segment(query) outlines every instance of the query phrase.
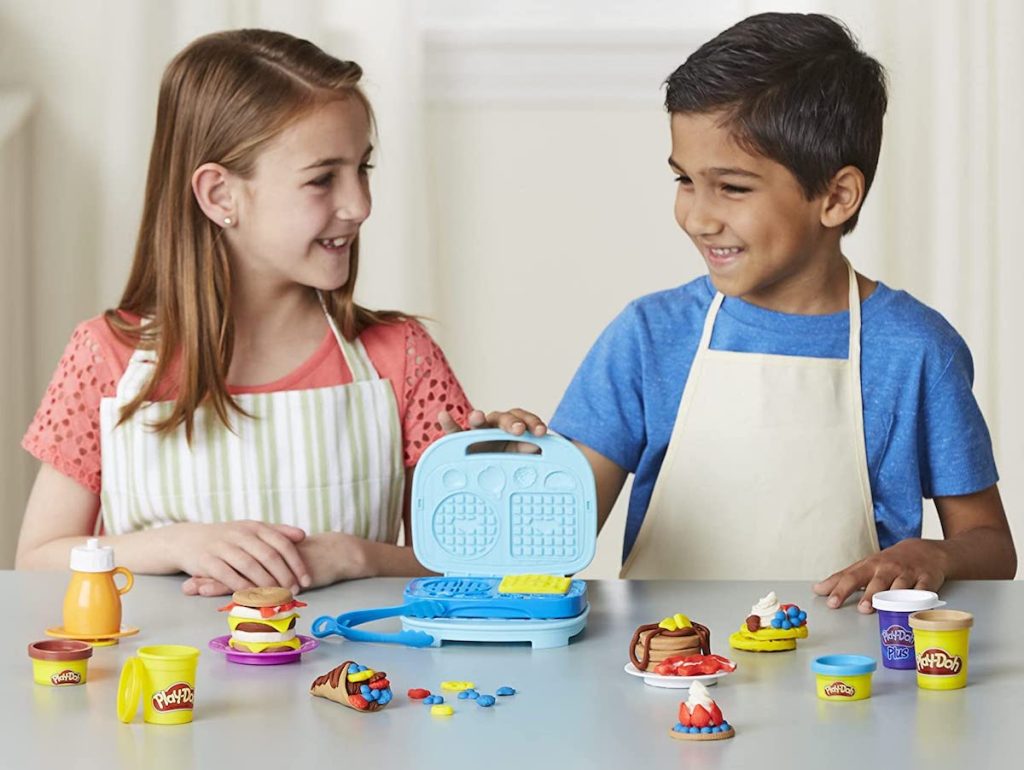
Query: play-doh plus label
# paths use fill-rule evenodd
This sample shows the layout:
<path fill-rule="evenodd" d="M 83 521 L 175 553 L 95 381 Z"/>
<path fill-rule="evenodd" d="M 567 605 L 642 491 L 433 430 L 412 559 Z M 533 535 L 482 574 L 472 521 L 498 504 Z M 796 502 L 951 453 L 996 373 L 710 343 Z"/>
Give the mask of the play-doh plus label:
<path fill-rule="evenodd" d="M 883 659 L 887 661 L 912 661 L 914 657 L 914 638 L 912 630 L 900 625 L 894 624 L 882 630 L 881 637 L 883 648 Z"/>
<path fill-rule="evenodd" d="M 194 688 L 185 682 L 178 682 L 153 694 L 151 700 L 153 708 L 160 712 L 168 712 L 182 710 L 192 710 L 194 702 Z"/>
<path fill-rule="evenodd" d="M 960 673 L 963 667 L 963 661 L 961 656 L 951 654 L 942 648 L 930 648 L 916 656 L 918 673 L 931 676 L 954 676 Z"/>

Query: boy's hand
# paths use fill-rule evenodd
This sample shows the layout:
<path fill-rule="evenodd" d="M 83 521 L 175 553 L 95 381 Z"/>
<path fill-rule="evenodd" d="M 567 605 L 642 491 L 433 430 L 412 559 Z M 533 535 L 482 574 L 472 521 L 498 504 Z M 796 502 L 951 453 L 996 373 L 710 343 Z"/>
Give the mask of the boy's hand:
<path fill-rule="evenodd" d="M 493 411 L 486 414 L 480 410 L 472 410 L 468 417 L 470 429 L 493 428 L 499 428 L 513 435 L 523 435 L 528 429 L 533 436 L 543 436 L 547 431 L 547 426 L 538 416 L 528 411 L 516 408 L 506 411 Z M 438 421 L 446 434 L 456 433 L 462 430 L 447 411 L 443 410 L 438 416 Z"/>
<path fill-rule="evenodd" d="M 873 612 L 871 600 L 876 592 L 892 589 L 914 588 L 937 591 L 945 581 L 948 572 L 946 551 L 935 541 L 914 538 L 902 541 L 878 553 L 858 562 L 814 585 L 813 590 L 820 596 L 828 595 L 827 605 L 831 608 L 839 608 L 852 593 L 863 588 L 864 592 L 857 609 L 866 614 Z"/>
<path fill-rule="evenodd" d="M 180 569 L 191 575 L 212 578 L 227 590 L 220 593 L 228 593 L 248 587 L 279 585 L 294 591 L 311 584 L 309 571 L 297 545 L 305 539 L 306 533 L 297 527 L 267 524 L 255 521 L 238 521 L 214 524 L 187 523 L 171 525 L 166 531 L 174 540 L 170 547 L 181 556 Z"/>

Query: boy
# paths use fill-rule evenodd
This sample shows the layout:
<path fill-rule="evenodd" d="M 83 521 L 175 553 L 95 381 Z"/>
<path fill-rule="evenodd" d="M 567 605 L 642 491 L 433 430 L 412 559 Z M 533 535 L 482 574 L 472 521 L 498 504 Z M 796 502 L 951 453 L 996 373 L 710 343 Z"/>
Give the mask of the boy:
<path fill-rule="evenodd" d="M 906 294 L 855 273 L 840 250 L 841 236 L 853 229 L 876 167 L 887 100 L 884 69 L 859 49 L 844 26 L 823 15 L 766 13 L 748 18 L 706 43 L 668 78 L 666 103 L 671 119 L 672 149 L 669 165 L 677 176 L 676 220 L 700 251 L 710 274 L 683 286 L 635 300 L 611 323 L 586 356 L 551 422 L 553 429 L 574 440 L 590 460 L 597 479 L 600 524 L 604 522 L 629 472 L 635 473 L 625 534 L 622 576 L 639 578 L 824 579 L 813 587 L 833 609 L 864 587 L 859 609 L 868 613 L 874 592 L 891 588 L 937 588 L 948 578 L 1013 578 L 1017 558 L 999 495 L 989 433 L 972 393 L 973 363 L 965 343 L 940 315 Z M 946 539 L 920 540 L 922 497 L 934 498 Z"/>

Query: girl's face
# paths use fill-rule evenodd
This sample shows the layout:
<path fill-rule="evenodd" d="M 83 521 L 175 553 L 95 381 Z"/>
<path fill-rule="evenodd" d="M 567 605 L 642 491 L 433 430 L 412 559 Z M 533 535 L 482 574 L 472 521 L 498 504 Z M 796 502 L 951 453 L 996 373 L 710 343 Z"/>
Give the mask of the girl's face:
<path fill-rule="evenodd" d="M 357 97 L 328 103 L 290 126 L 268 144 L 256 160 L 253 176 L 238 182 L 236 199 L 238 224 L 225 230 L 236 265 L 243 273 L 242 280 L 257 281 L 269 287 L 299 284 L 331 292 L 348 281 L 351 247 L 372 207 L 369 188 L 370 126 L 367 112 Z"/>

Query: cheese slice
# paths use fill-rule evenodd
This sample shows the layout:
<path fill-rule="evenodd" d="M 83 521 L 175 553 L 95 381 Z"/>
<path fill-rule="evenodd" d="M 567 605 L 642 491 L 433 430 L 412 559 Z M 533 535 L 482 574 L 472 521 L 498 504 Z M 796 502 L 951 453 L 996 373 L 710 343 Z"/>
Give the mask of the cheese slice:
<path fill-rule="evenodd" d="M 249 622 L 257 622 L 268 626 L 281 633 L 287 630 L 293 618 L 298 618 L 297 613 L 291 613 L 283 617 L 274 619 L 265 619 L 261 618 L 257 619 L 232 615 L 228 615 L 228 621 L 229 627 L 233 633 L 239 624 Z"/>
<path fill-rule="evenodd" d="M 268 648 L 282 646 L 297 650 L 301 645 L 301 639 L 295 638 L 287 641 L 267 642 L 266 643 L 250 642 L 242 643 L 238 642 L 234 639 L 229 640 L 229 644 L 232 648 L 244 651 L 260 653 Z"/>

